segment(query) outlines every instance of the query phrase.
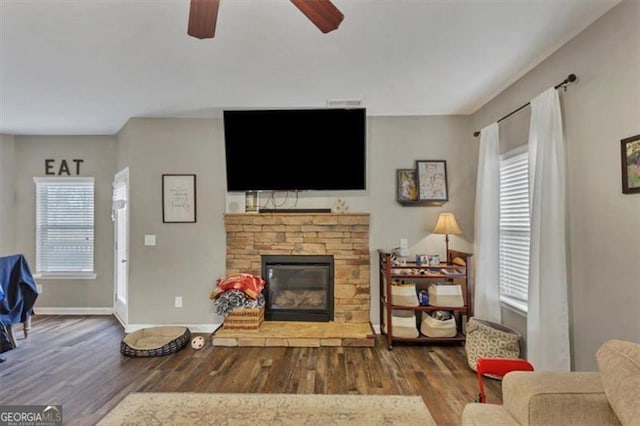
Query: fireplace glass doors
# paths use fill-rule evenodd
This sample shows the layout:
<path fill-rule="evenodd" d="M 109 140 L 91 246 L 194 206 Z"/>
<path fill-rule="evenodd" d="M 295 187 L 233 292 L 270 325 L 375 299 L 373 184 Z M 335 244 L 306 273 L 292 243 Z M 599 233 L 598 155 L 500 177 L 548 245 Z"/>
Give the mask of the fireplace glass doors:
<path fill-rule="evenodd" d="M 262 275 L 266 282 L 265 289 L 265 298 L 266 302 L 265 319 L 275 321 L 308 321 L 325 322 L 332 321 L 334 316 L 333 284 L 334 280 L 334 267 L 333 256 L 309 255 L 262 255 Z"/>

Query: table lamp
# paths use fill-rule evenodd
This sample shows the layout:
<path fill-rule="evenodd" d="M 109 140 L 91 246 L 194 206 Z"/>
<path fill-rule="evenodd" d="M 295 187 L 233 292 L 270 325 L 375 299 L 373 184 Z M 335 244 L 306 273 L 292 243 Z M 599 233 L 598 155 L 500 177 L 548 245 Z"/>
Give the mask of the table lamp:
<path fill-rule="evenodd" d="M 448 262 L 448 254 L 449 234 L 461 234 L 462 232 L 457 222 L 453 213 L 440 213 L 436 224 L 432 232 L 435 234 L 445 234 L 446 248 L 445 256 Z"/>

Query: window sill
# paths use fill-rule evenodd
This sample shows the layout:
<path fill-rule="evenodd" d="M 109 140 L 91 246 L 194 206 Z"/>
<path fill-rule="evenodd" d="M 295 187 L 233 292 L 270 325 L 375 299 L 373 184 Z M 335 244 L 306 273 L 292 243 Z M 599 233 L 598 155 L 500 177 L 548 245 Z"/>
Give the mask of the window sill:
<path fill-rule="evenodd" d="M 34 274 L 34 278 L 45 279 L 53 279 L 51 280 L 59 279 L 63 279 L 70 280 L 68 279 L 88 280 L 92 280 L 97 278 L 97 274 L 93 272 L 56 272 L 58 273 L 50 272 L 41 272 Z"/>
<path fill-rule="evenodd" d="M 501 296 L 500 299 L 501 305 L 502 307 L 522 316 L 525 317 L 527 316 L 528 307 L 526 303 L 519 300 L 516 300 L 505 296 Z"/>

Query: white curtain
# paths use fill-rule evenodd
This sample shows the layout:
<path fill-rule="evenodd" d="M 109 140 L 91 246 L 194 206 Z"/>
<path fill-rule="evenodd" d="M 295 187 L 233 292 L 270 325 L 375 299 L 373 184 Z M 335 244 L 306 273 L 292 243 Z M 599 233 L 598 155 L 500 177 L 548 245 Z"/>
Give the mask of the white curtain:
<path fill-rule="evenodd" d="M 474 316 L 491 321 L 501 323 L 501 314 L 499 284 L 499 235 L 500 175 L 499 152 L 499 132 L 498 123 L 496 122 L 481 130 L 475 206 L 475 251 L 476 279 L 474 303 Z"/>
<path fill-rule="evenodd" d="M 529 177 L 531 209 L 531 241 L 527 325 L 527 357 L 537 371 L 570 371 L 570 352 L 567 283 L 565 230 L 565 158 L 561 110 L 557 90 L 550 88 L 531 101 L 531 121 L 529 135 Z"/>

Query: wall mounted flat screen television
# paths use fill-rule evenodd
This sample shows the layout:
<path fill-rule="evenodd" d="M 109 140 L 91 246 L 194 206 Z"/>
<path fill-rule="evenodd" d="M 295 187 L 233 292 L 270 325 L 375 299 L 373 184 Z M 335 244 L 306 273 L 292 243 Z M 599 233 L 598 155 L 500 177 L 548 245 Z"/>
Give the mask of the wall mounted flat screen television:
<path fill-rule="evenodd" d="M 227 186 L 228 191 L 340 190 L 366 190 L 366 112 L 364 108 L 352 109 L 242 110 L 224 110 L 225 150 Z"/>

